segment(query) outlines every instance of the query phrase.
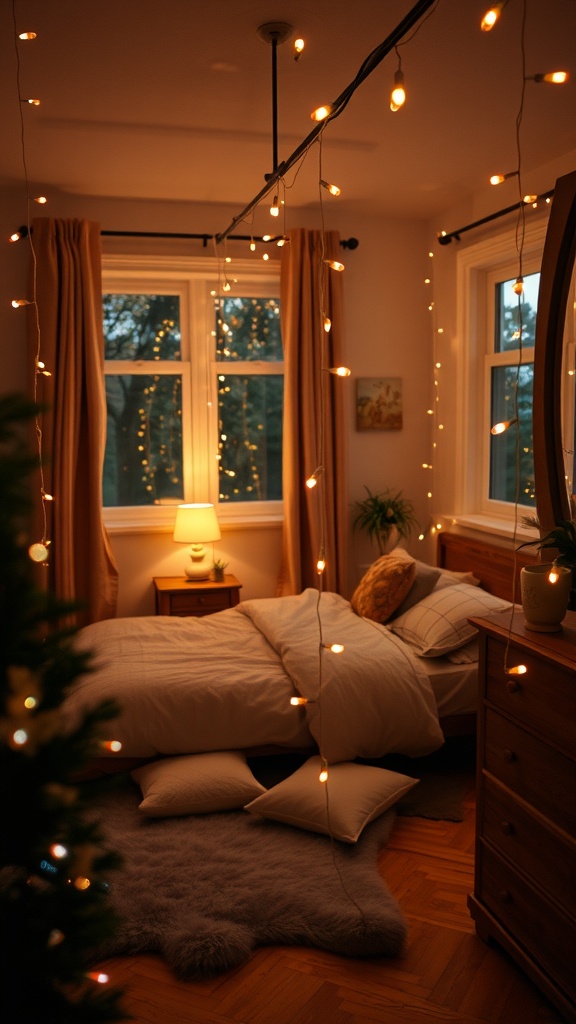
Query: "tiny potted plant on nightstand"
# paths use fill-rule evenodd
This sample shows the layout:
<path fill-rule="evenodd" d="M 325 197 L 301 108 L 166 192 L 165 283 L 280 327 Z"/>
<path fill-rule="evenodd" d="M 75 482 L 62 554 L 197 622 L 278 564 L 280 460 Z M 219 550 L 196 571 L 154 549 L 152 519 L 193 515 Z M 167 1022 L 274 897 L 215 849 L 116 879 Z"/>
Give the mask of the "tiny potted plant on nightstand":
<path fill-rule="evenodd" d="M 220 559 L 213 561 L 213 575 L 214 581 L 219 582 L 224 582 L 225 570 L 229 564 Z"/>

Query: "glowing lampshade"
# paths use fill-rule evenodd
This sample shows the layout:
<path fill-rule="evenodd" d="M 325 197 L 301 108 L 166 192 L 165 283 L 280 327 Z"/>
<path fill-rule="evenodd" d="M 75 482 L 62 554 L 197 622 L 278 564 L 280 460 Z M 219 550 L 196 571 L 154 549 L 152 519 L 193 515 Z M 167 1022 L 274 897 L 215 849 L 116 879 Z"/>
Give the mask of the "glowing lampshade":
<path fill-rule="evenodd" d="M 205 559 L 206 553 L 205 544 L 219 540 L 221 535 L 214 505 L 209 503 L 180 504 L 177 508 L 174 530 L 174 542 L 191 544 L 185 564 L 185 572 L 187 577 L 191 579 L 208 579 L 212 565 Z"/>

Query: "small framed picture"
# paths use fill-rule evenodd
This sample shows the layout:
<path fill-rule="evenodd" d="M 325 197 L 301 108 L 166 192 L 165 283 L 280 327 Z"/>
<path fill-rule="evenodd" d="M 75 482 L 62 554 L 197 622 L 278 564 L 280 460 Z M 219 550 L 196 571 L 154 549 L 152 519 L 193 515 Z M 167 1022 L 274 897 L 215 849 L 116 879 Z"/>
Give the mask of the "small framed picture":
<path fill-rule="evenodd" d="M 402 379 L 397 377 L 377 378 L 357 378 L 357 431 L 378 431 L 401 430 L 403 425 L 402 402 Z"/>

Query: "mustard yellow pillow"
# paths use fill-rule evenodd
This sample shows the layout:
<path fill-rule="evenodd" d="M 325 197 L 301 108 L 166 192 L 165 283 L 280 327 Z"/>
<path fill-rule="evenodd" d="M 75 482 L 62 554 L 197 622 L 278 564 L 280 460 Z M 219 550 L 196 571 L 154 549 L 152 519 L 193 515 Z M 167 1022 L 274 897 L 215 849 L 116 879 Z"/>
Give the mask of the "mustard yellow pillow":
<path fill-rule="evenodd" d="M 416 571 L 415 560 L 390 554 L 382 556 L 370 566 L 351 597 L 352 608 L 357 614 L 381 623 L 385 623 L 406 598 L 414 582 Z"/>

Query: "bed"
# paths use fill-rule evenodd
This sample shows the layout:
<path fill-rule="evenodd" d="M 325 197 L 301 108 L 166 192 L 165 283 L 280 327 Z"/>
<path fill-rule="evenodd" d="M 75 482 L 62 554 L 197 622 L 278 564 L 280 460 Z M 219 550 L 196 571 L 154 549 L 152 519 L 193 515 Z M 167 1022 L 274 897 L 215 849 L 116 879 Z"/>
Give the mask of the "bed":
<path fill-rule="evenodd" d="M 351 600 L 309 589 L 294 597 L 251 600 L 203 618 L 152 617 L 106 620 L 81 629 L 77 643 L 92 652 L 94 670 L 81 678 L 67 700 L 66 711 L 72 722 L 85 709 L 107 697 L 115 698 L 122 710 L 109 731 L 122 743 L 122 755 L 105 762 L 116 770 L 159 757 L 237 749 L 246 753 L 319 750 L 329 763 L 381 757 L 389 753 L 420 757 L 439 749 L 445 737 L 474 731 L 477 665 L 475 634 L 468 616 L 509 611 L 514 558 L 509 550 L 471 540 L 456 534 L 440 534 L 437 567 L 427 566 L 397 550 L 373 564 Z M 334 640 L 345 647 L 338 655 L 329 649 Z M 406 589 L 406 566 L 411 566 L 411 585 Z M 395 611 L 386 614 L 391 600 Z"/>

